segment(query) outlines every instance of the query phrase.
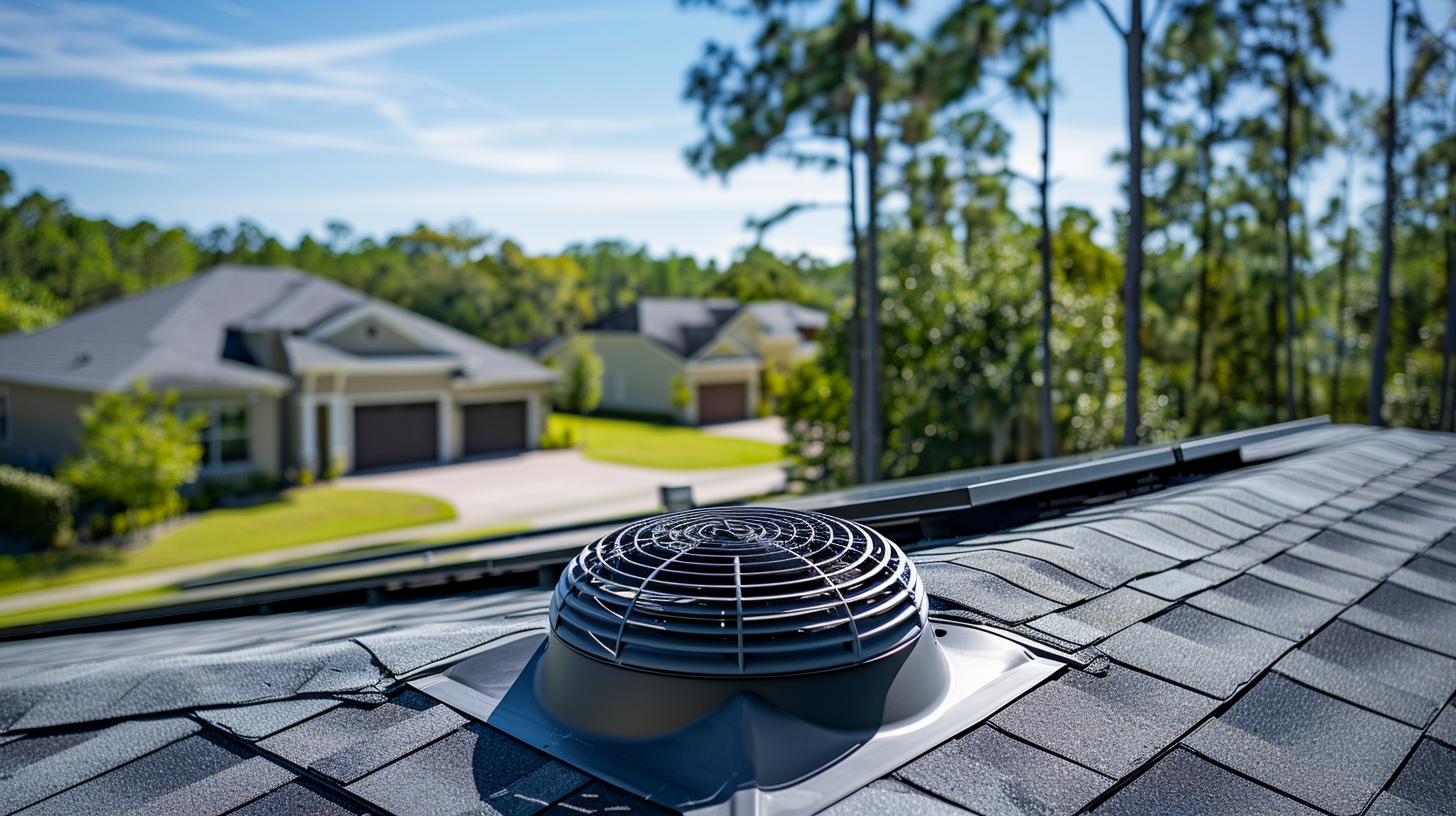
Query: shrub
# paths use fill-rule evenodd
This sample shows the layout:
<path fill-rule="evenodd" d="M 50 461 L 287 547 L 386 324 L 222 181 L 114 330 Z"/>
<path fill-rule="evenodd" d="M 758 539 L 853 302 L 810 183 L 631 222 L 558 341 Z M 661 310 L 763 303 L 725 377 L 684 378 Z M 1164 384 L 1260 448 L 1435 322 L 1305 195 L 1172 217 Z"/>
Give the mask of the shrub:
<path fill-rule="evenodd" d="M 542 433 L 539 442 L 539 447 L 544 450 L 575 448 L 578 443 L 577 435 L 574 427 L 563 423 Z"/>
<path fill-rule="evenodd" d="M 130 393 L 98 393 L 92 406 L 80 408 L 82 427 L 79 450 L 67 459 L 58 475 L 87 496 L 95 496 L 123 504 L 131 517 L 127 526 L 133 529 L 142 526 L 135 514 L 144 513 L 149 517 L 179 505 L 177 488 L 196 479 L 203 450 L 195 439 L 208 420 L 201 412 L 184 418 L 176 412 L 177 392 L 154 393 L 139 379 Z"/>
<path fill-rule="evenodd" d="M 28 542 L 37 547 L 58 546 L 69 543 L 72 537 L 72 511 L 74 493 L 70 487 L 54 479 L 7 466 L 0 466 L 0 532 Z"/>

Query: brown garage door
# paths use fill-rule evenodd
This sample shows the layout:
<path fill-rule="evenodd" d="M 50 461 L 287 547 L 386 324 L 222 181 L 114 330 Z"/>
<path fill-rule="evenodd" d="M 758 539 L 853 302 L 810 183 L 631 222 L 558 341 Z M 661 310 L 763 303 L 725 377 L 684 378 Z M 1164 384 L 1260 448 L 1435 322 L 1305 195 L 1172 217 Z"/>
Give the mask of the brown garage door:
<path fill-rule="evenodd" d="M 354 410 L 354 469 L 358 470 L 437 461 L 438 441 L 438 403 L 424 403 L 370 406 L 356 406 Z"/>
<path fill-rule="evenodd" d="M 747 383 L 742 383 L 702 385 L 698 386 L 698 416 L 700 424 L 744 420 L 747 416 Z"/>
<path fill-rule="evenodd" d="M 527 445 L 527 405 L 525 401 L 468 405 L 462 407 L 462 414 L 464 437 L 464 453 L 467 456 L 525 449 Z"/>

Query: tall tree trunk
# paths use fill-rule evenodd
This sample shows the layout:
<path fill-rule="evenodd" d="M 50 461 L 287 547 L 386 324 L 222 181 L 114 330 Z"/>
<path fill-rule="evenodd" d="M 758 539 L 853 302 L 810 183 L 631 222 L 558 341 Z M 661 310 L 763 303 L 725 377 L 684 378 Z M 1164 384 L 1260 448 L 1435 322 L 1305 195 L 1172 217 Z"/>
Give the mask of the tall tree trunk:
<path fill-rule="evenodd" d="M 1200 142 L 1199 160 L 1199 174 L 1202 197 L 1202 206 L 1200 230 L 1200 246 L 1202 258 L 1199 274 L 1197 293 L 1197 314 L 1192 385 L 1193 418 L 1191 433 L 1196 435 L 1202 432 L 1203 412 L 1200 396 L 1204 378 L 1206 336 L 1208 331 L 1208 290 L 1213 264 L 1213 223 L 1211 187 L 1211 145 L 1213 134 L 1211 129 Z"/>
<path fill-rule="evenodd" d="M 1398 18 L 1398 0 L 1391 0 L 1387 61 L 1388 98 L 1386 109 L 1386 131 L 1384 135 L 1384 200 L 1381 230 L 1381 261 L 1378 286 L 1378 316 L 1368 406 L 1369 424 L 1379 426 L 1384 424 L 1382 413 L 1391 317 L 1391 275 L 1394 252 L 1393 232 L 1394 210 L 1396 203 L 1396 182 L 1394 172 L 1394 158 L 1397 134 L 1395 49 L 1396 29 Z"/>
<path fill-rule="evenodd" d="M 853 294 L 853 304 L 848 327 L 849 371 L 852 399 L 850 410 L 851 455 L 856 467 L 861 459 L 861 430 L 862 414 L 857 408 L 863 396 L 860 385 L 862 377 L 862 359 L 860 351 L 860 325 L 862 317 L 863 269 L 857 211 L 856 149 L 852 131 L 854 104 L 852 100 L 846 119 L 846 132 L 848 196 L 848 219 L 852 253 L 851 277 Z"/>
<path fill-rule="evenodd" d="M 1057 450 L 1052 409 L 1052 351 L 1050 343 L 1052 324 L 1052 241 L 1049 200 L 1050 143 L 1052 103 L 1050 81 L 1051 75 L 1051 34 L 1050 11 L 1048 8 L 1042 21 L 1047 52 L 1044 72 L 1048 80 L 1045 96 L 1040 107 L 1042 138 L 1042 174 L 1039 186 L 1042 229 L 1040 246 L 1042 275 L 1040 286 L 1041 312 L 1041 368 L 1042 380 L 1039 397 L 1041 444 L 1042 458 L 1049 458 L 1057 455 Z"/>
<path fill-rule="evenodd" d="M 1342 237 L 1337 266 L 1337 307 L 1335 331 L 1335 358 L 1333 364 L 1330 402 L 1332 419 L 1338 421 L 1343 414 L 1341 399 L 1343 365 L 1345 354 L 1345 317 L 1348 307 L 1348 270 L 1352 250 L 1351 232 L 1347 223 Z M 1344 201 L 1344 218 L 1348 221 L 1348 185 L 1346 183 Z"/>
<path fill-rule="evenodd" d="M 1456 411 L 1456 394 L 1452 393 L 1451 371 L 1453 358 L 1456 354 L 1456 154 L 1449 152 L 1453 145 L 1448 145 L 1447 170 L 1447 221 L 1445 227 L 1445 255 L 1447 299 L 1446 332 L 1443 360 L 1441 409 L 1438 428 L 1444 431 L 1454 430 L 1453 415 Z"/>
<path fill-rule="evenodd" d="M 881 430 L 881 357 L 880 304 L 878 250 L 878 183 L 879 151 L 877 127 L 880 116 L 879 62 L 875 12 L 876 0 L 869 0 L 867 19 L 870 56 L 870 72 L 867 83 L 868 99 L 868 126 L 866 130 L 867 180 L 866 268 L 863 275 L 865 286 L 862 358 L 865 364 L 862 374 L 863 410 L 860 480 L 863 484 L 880 480 L 882 439 Z"/>
<path fill-rule="evenodd" d="M 1278 333 L 1279 291 L 1277 273 L 1268 276 L 1269 287 L 1266 307 L 1269 330 L 1269 339 L 1265 357 L 1266 373 L 1269 388 L 1267 408 L 1269 422 L 1278 421 L 1278 354 L 1279 340 Z"/>
<path fill-rule="evenodd" d="M 1124 305 L 1125 391 L 1124 445 L 1135 445 L 1139 440 L 1140 409 L 1139 392 L 1139 373 L 1141 358 L 1141 309 L 1144 219 L 1142 188 L 1142 136 L 1144 79 L 1142 65 L 1144 32 L 1141 0 L 1130 0 L 1130 16 L 1126 33 L 1126 75 L 1128 97 L 1127 124 L 1129 141 L 1128 172 L 1129 225 L 1127 239 L 1123 295 Z"/>
<path fill-rule="evenodd" d="M 1283 248 L 1285 319 L 1285 420 L 1296 419 L 1294 361 L 1295 301 L 1294 245 L 1292 227 L 1292 178 L 1294 170 L 1293 139 L 1294 93 L 1291 63 L 1293 55 L 1285 55 L 1284 66 L 1282 156 L 1283 172 L 1280 180 L 1279 219 L 1283 229 Z"/>

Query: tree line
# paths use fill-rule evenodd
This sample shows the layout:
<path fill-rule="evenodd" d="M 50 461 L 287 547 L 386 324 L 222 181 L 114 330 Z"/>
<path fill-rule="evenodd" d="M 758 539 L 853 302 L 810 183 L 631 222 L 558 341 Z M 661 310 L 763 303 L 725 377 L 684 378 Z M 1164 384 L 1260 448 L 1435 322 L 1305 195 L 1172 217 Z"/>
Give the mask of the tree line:
<path fill-rule="evenodd" d="M 754 160 L 781 159 L 843 172 L 856 286 L 826 338 L 825 363 L 798 371 L 782 410 L 790 417 L 803 481 L 824 486 L 1166 439 L 1310 416 L 1456 430 L 1456 388 L 1456 21 L 1432 25 L 1414 0 L 1387 3 L 1382 96 L 1341 88 L 1329 76 L 1333 47 L 1327 30 L 1338 0 L 1159 0 L 1146 13 L 1141 0 L 954 0 L 928 23 L 908 24 L 911 0 L 876 4 L 875 0 L 680 0 L 755 22 L 747 44 L 708 43 L 688 74 L 685 95 L 698 108 L 701 136 L 684 154 L 691 167 L 725 177 Z M 1092 215 L 1075 205 L 1054 206 L 1055 20 L 1088 5 L 1113 29 L 1107 56 L 1123 60 L 1125 144 L 1114 159 L 1126 171 L 1125 205 L 1115 213 L 1111 246 L 1094 240 Z M 1008 95 L 1029 107 L 1039 120 L 1037 172 L 1018 174 L 1006 161 L 1010 136 L 992 108 Z M 1333 197 L 1312 201 L 1306 183 L 1322 161 L 1339 164 L 1344 179 Z M 1355 184 L 1378 164 L 1382 189 L 1373 207 L 1355 209 Z M 1007 205 L 1015 185 L 1025 185 L 1037 202 L 1029 218 Z"/>
<path fill-rule="evenodd" d="M 249 220 L 194 235 L 180 228 L 166 229 L 145 221 L 126 227 L 76 214 L 66 200 L 35 191 L 15 196 L 9 172 L 0 167 L 0 332 L 37 330 L 93 305 L 182 280 L 202 269 L 227 263 L 291 267 L 321 275 L 502 346 L 528 349 L 628 305 L 641 296 L 692 297 L 733 297 L 742 300 L 787 299 L 826 307 L 834 301 L 844 276 L 836 267 L 809 257 L 782 258 L 760 247 L 748 247 L 726 268 L 677 253 L 654 257 L 646 248 L 615 240 L 575 245 L 558 254 L 531 255 L 513 241 L 499 239 L 464 222 L 437 229 L 422 224 L 379 241 L 369 237 L 356 238 L 345 222 L 331 222 L 320 239 L 307 234 L 291 247 Z"/>

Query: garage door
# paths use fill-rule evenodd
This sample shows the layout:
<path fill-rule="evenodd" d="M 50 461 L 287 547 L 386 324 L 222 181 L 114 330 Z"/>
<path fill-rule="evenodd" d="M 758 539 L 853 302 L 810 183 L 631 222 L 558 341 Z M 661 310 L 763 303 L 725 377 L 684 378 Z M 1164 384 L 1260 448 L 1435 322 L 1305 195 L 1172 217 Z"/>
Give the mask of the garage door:
<path fill-rule="evenodd" d="M 464 454 L 468 456 L 525 449 L 527 445 L 527 405 L 525 401 L 468 405 L 461 407 L 464 436 Z"/>
<path fill-rule="evenodd" d="M 747 383 L 731 383 L 725 384 L 699 385 L 698 390 L 698 417 L 701 424 L 742 420 L 747 418 Z"/>
<path fill-rule="evenodd" d="M 438 407 L 436 402 L 371 406 L 356 406 L 354 410 L 354 469 L 359 470 L 438 461 Z"/>

